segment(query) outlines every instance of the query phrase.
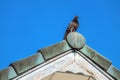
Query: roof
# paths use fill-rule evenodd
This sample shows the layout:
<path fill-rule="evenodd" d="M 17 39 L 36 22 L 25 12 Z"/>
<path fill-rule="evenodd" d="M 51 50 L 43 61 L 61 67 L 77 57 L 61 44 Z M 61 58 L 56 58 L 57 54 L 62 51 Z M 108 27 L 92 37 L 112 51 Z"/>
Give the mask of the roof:
<path fill-rule="evenodd" d="M 0 71 L 0 80 L 4 80 L 15 79 L 16 77 L 21 75 L 24 74 L 32 69 L 36 68 L 36 67 L 41 65 L 42 66 L 45 62 L 49 61 L 54 58 L 60 55 L 64 54 L 64 53 L 72 50 L 73 51 L 77 51 L 81 53 L 95 64 L 101 69 L 105 72 L 112 77 L 117 80 L 120 80 L 120 70 L 119 70 L 114 66 L 112 65 L 111 61 L 110 61 L 103 56 L 99 53 L 90 47 L 86 44 L 85 43 L 85 39 L 80 33 L 76 32 L 74 32 L 70 33 L 67 37 L 67 40 L 64 40 L 62 41 L 47 47 L 40 49 L 34 54 L 33 55 L 23 59 L 10 64 L 8 68 L 5 69 Z"/>

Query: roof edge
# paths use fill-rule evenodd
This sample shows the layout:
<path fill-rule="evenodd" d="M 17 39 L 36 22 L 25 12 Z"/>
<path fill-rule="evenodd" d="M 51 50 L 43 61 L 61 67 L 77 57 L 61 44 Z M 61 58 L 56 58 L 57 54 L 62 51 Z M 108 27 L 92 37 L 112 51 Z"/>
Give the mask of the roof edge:
<path fill-rule="evenodd" d="M 112 63 L 111 62 L 111 61 L 106 58 L 96 51 L 87 45 L 85 45 L 80 51 L 86 56 L 89 58 L 102 68 L 103 68 L 106 72 Z"/>

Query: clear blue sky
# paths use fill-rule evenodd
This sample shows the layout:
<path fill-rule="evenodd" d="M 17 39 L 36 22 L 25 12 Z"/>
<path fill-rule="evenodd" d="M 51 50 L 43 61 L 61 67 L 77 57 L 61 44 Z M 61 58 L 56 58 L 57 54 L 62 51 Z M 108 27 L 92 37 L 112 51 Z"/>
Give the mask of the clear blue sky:
<path fill-rule="evenodd" d="M 120 0 L 0 0 L 0 69 L 6 68 L 11 63 L 34 54 L 39 49 L 56 43 L 60 41 L 62 41 L 65 30 L 70 21 L 72 20 L 75 15 L 77 15 L 81 18 L 79 18 L 80 26 L 78 30 L 77 31 L 83 34 L 86 39 L 86 43 L 104 56 L 111 60 L 113 65 L 120 69 Z"/>

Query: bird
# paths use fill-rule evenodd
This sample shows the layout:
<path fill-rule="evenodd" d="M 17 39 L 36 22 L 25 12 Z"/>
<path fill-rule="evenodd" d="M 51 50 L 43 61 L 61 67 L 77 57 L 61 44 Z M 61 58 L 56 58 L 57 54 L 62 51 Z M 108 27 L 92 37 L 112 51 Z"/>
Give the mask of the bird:
<path fill-rule="evenodd" d="M 67 36 L 70 32 L 75 32 L 78 28 L 79 27 L 78 16 L 75 16 L 68 26 L 65 32 L 64 36 L 64 40 L 66 40 Z"/>

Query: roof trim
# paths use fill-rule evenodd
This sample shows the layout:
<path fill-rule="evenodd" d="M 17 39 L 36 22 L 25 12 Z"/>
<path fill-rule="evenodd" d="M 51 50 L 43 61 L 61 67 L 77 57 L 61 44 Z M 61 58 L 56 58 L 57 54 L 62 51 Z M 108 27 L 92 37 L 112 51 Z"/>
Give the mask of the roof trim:
<path fill-rule="evenodd" d="M 64 40 L 56 44 L 49 46 L 45 48 L 43 48 L 39 50 L 38 51 L 39 53 L 40 51 L 43 56 L 45 60 L 48 60 L 56 56 L 57 55 L 58 55 L 71 49 L 73 48 L 69 47 L 69 46 L 66 41 L 67 40 Z"/>
<path fill-rule="evenodd" d="M 64 54 L 58 55 L 59 56 L 53 58 L 38 66 L 30 70 L 24 74 L 23 74 L 19 76 L 12 80 L 30 80 L 37 79 L 41 79 L 55 72 L 60 70 L 61 71 L 62 69 L 63 73 L 65 71 L 69 71 L 69 70 L 75 73 L 79 72 L 83 72 L 84 74 L 84 71 L 86 75 L 90 75 L 96 77 L 94 78 L 102 80 L 101 79 L 99 76 L 103 76 L 102 77 L 103 80 L 113 80 L 113 78 L 100 68 L 85 56 L 81 53 L 78 51 L 72 52 L 74 51 L 70 51 L 66 52 Z M 72 69 L 68 66 L 74 66 L 71 68 L 75 68 L 76 69 Z"/>
<path fill-rule="evenodd" d="M 21 60 L 17 61 L 11 64 L 13 65 L 13 66 L 9 66 L 9 67 L 1 71 L 0 72 L 0 80 L 6 80 L 14 78 L 17 76 L 18 76 L 30 70 L 30 69 L 34 69 L 33 68 L 38 66 L 39 65 L 40 65 L 45 62 L 52 59 L 52 58 L 57 56 L 60 55 L 65 54 L 63 53 L 72 49 L 73 50 L 79 50 L 77 49 L 74 47 L 76 46 L 72 46 L 72 47 L 69 45 L 68 44 L 72 43 L 73 45 L 72 40 L 68 42 L 65 40 L 64 40 L 60 42 L 51 46 L 38 50 L 39 51 L 35 54 L 27 58 L 25 58 Z M 112 65 L 111 61 L 110 61 L 91 48 L 87 45 L 84 46 L 84 47 L 80 49 L 79 51 L 95 63 L 102 69 L 106 72 L 108 73 L 115 78 L 119 80 L 120 80 L 120 71 Z M 77 38 L 73 40 L 76 41 L 75 43 L 79 43 L 80 39 L 78 38 L 82 38 L 78 36 L 80 35 L 78 35 L 76 36 L 76 34 L 77 33 L 72 33 L 74 34 L 70 37 L 74 36 L 74 37 L 77 36 L 75 37 Z M 10 73 L 12 72 L 15 73 L 11 75 Z M 16 69 L 17 73 L 15 71 Z M 74 44 L 76 45 L 78 44 Z M 22 68 L 21 66 L 22 64 Z M 12 67 L 14 66 L 14 68 Z"/>
<path fill-rule="evenodd" d="M 82 52 L 82 53 L 93 61 L 102 68 L 103 68 L 106 72 L 112 63 L 111 62 L 111 61 L 104 57 L 105 56 L 99 55 L 101 54 L 95 51 L 95 50 L 91 48 L 87 45 L 85 45 L 84 48 L 83 48 L 79 51 Z"/>

